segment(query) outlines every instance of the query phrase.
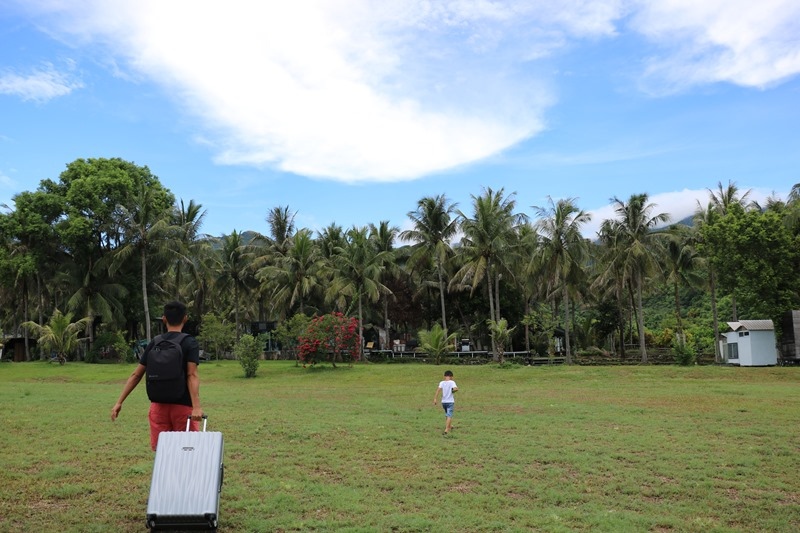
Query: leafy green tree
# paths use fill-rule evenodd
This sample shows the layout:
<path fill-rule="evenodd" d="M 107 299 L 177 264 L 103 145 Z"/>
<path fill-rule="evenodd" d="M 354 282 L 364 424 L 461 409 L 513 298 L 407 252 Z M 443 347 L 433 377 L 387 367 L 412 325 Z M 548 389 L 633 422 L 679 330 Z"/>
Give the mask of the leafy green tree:
<path fill-rule="evenodd" d="M 259 366 L 259 362 L 263 352 L 264 340 L 249 334 L 243 334 L 236 343 L 233 350 L 235 356 L 240 363 L 244 371 L 245 378 L 251 378 L 255 377 Z"/>
<path fill-rule="evenodd" d="M 522 324 L 530 327 L 536 343 L 539 347 L 545 346 L 547 355 L 552 358 L 555 354 L 553 341 L 558 325 L 558 317 L 553 312 L 551 307 L 540 301 L 537 305 L 531 307 L 528 313 L 523 317 Z"/>
<path fill-rule="evenodd" d="M 282 351 L 297 355 L 298 338 L 305 333 L 312 319 L 305 314 L 297 313 L 289 319 L 278 324 L 275 330 L 274 335 L 275 340 L 280 343 Z"/>
<path fill-rule="evenodd" d="M 727 214 L 702 227 L 703 246 L 715 271 L 719 274 L 719 286 L 722 291 L 735 296 L 743 316 L 754 319 L 767 317 L 780 325 L 780 316 L 784 311 L 795 308 L 799 303 L 800 286 L 796 274 L 800 259 L 797 244 L 790 231 L 783 223 L 782 213 L 778 211 L 746 211 L 740 205 L 732 205 Z"/>
<path fill-rule="evenodd" d="M 54 352 L 59 356 L 67 358 L 73 354 L 77 348 L 80 334 L 91 321 L 91 317 L 86 317 L 73 322 L 73 317 L 72 313 L 63 314 L 56 308 L 48 324 L 40 325 L 32 321 L 23 322 L 22 326 L 31 332 L 37 338 L 38 346 L 46 352 Z"/>
<path fill-rule="evenodd" d="M 418 332 L 419 346 L 418 350 L 426 353 L 433 357 L 436 365 L 441 364 L 443 357 L 449 352 L 454 351 L 457 334 L 453 333 L 448 335 L 446 330 L 437 323 L 429 330 L 421 330 Z"/>
<path fill-rule="evenodd" d="M 222 319 L 214 313 L 206 313 L 202 318 L 197 339 L 212 351 L 217 359 L 236 342 L 235 325 Z"/>
<path fill-rule="evenodd" d="M 63 211 L 54 227 L 72 266 L 76 266 L 76 283 L 69 309 L 83 314 L 84 310 L 103 315 L 104 323 L 109 324 L 109 320 L 121 325 L 126 322 L 123 314 L 106 313 L 110 308 L 101 310 L 102 303 L 92 304 L 91 299 L 100 294 L 109 292 L 103 286 L 120 283 L 106 275 L 101 275 L 98 269 L 109 269 L 108 255 L 124 243 L 127 219 L 120 207 L 132 206 L 132 200 L 142 188 L 147 188 L 154 201 L 154 205 L 173 205 L 174 197 L 147 168 L 118 158 L 99 158 L 95 159 L 78 159 L 69 164 L 56 181 L 47 179 L 40 182 L 39 192 L 58 197 L 63 204 Z M 89 331 L 90 344 L 94 340 L 94 320 Z M 130 292 L 126 285 L 124 293 Z"/>

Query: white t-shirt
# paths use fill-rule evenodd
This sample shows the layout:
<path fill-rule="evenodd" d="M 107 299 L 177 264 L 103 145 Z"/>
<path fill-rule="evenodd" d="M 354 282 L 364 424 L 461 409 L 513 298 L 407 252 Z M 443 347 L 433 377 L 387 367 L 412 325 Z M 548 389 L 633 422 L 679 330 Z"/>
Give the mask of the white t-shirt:
<path fill-rule="evenodd" d="M 453 388 L 457 388 L 456 382 L 452 380 L 444 380 L 439 383 L 439 387 L 442 391 L 441 403 L 454 403 Z"/>

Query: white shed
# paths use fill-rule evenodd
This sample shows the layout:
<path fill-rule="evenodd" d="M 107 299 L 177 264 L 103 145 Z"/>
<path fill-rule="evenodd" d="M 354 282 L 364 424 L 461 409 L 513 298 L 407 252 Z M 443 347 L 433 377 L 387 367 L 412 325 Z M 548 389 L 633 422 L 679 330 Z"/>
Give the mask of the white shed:
<path fill-rule="evenodd" d="M 726 361 L 730 364 L 736 364 L 740 366 L 769 366 L 777 364 L 778 354 L 773 322 L 768 320 L 741 320 L 737 322 L 727 322 L 728 330 L 721 334 L 721 347 Z"/>

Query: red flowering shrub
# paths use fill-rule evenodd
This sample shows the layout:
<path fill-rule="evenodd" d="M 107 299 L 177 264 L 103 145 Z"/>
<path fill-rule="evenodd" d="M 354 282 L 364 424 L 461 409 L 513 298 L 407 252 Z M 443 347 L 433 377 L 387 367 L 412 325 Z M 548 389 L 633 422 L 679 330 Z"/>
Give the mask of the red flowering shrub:
<path fill-rule="evenodd" d="M 297 349 L 300 360 L 307 364 L 314 364 L 318 362 L 330 362 L 335 367 L 335 362 L 351 362 L 359 359 L 360 349 L 360 339 L 358 333 L 358 321 L 354 318 L 349 318 L 340 313 L 331 313 L 313 319 L 304 333 L 299 336 Z"/>

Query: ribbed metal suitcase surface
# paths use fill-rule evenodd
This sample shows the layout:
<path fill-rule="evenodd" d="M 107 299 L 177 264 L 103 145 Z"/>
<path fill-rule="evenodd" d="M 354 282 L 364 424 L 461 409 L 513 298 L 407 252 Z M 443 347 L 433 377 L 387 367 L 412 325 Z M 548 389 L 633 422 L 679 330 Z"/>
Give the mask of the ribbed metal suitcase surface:
<path fill-rule="evenodd" d="M 200 529 L 215 530 L 218 524 L 219 496 L 222 486 L 224 469 L 223 462 L 223 438 L 221 432 L 161 432 L 158 440 L 147 510 L 147 526 L 153 530 L 174 529 Z"/>

